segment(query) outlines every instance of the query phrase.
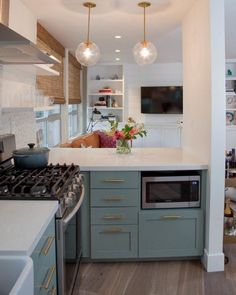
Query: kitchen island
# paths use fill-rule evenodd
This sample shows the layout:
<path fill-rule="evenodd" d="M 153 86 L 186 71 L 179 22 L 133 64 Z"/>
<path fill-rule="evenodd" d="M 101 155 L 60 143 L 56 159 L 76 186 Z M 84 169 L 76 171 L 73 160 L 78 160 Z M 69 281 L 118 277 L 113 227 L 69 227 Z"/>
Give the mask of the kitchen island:
<path fill-rule="evenodd" d="M 146 260 L 186 258 L 186 257 L 199 258 L 204 254 L 204 220 L 205 212 L 207 164 L 188 152 L 177 148 L 132 148 L 131 154 L 117 154 L 115 149 L 96 148 L 54 148 L 50 150 L 49 162 L 54 164 L 73 163 L 79 166 L 85 178 L 85 197 L 82 209 L 82 246 L 84 259 L 93 261 L 128 260 Z M 168 171 L 178 173 L 182 171 L 187 174 L 195 171 L 201 178 L 201 198 L 200 205 L 196 207 L 182 208 L 143 209 L 141 203 L 141 183 L 143 173 L 167 172 Z"/>
<path fill-rule="evenodd" d="M 129 154 L 117 154 L 115 149 L 111 148 L 51 148 L 49 156 L 49 162 L 53 164 L 64 163 L 68 164 L 73 163 L 81 166 L 80 167 L 81 171 L 140 171 L 151 170 L 149 171 L 162 170 L 198 170 L 196 169 L 206 170 L 208 167 L 207 163 L 200 160 L 197 156 L 178 148 L 132 148 L 131 153 Z"/>

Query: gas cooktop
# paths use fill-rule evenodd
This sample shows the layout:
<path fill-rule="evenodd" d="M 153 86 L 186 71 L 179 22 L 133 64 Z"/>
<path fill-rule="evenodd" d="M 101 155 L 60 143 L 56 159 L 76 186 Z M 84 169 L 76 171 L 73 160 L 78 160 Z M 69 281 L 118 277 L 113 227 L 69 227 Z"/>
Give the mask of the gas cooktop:
<path fill-rule="evenodd" d="M 73 184 L 76 183 L 77 176 L 79 173 L 79 166 L 73 164 L 69 165 L 63 164 L 65 165 L 53 165 L 51 164 L 44 168 L 31 170 L 26 170 L 18 169 L 12 165 L 5 167 L 0 167 L 0 199 L 9 200 L 7 199 L 18 200 L 32 200 L 36 199 L 41 200 L 59 200 L 63 198 L 63 194 L 68 191 Z"/>

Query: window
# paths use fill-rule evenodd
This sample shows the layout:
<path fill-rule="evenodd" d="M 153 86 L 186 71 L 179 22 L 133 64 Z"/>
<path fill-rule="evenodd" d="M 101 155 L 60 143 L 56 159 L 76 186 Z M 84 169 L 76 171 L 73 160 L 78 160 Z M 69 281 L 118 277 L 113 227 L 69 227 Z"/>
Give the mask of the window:
<path fill-rule="evenodd" d="M 72 104 L 68 105 L 68 118 L 69 136 L 70 138 L 76 136 L 78 134 L 79 130 L 79 122 L 78 109 L 78 105 L 76 104 Z"/>
<path fill-rule="evenodd" d="M 61 110 L 60 105 L 55 105 L 52 110 L 38 111 L 36 112 L 37 134 L 37 144 L 40 146 L 54 147 L 60 144 L 61 138 Z"/>

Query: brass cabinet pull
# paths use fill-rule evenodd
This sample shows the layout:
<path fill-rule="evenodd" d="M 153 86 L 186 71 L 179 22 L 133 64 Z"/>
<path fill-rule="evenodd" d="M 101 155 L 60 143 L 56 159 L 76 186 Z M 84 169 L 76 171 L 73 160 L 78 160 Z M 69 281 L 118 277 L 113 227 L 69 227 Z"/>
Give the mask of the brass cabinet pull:
<path fill-rule="evenodd" d="M 166 216 L 162 216 L 161 219 L 168 219 L 170 220 L 179 219 L 183 217 L 179 215 L 164 215 Z"/>
<path fill-rule="evenodd" d="M 113 202 L 120 201 L 124 200 L 124 197 L 112 197 L 108 198 L 103 198 L 104 201 L 112 201 Z"/>
<path fill-rule="evenodd" d="M 126 181 L 123 179 L 104 179 L 103 182 L 110 182 L 115 183 L 122 182 Z"/>
<path fill-rule="evenodd" d="M 113 215 L 109 216 L 103 216 L 103 219 L 108 220 L 122 220 L 123 218 L 123 216 L 121 215 Z"/>
<path fill-rule="evenodd" d="M 112 234 L 119 233 L 123 232 L 122 228 L 112 228 L 108 230 L 105 230 L 99 233 L 108 234 Z"/>
<path fill-rule="evenodd" d="M 53 276 L 54 273 L 56 268 L 54 267 L 56 266 L 54 266 L 50 268 L 47 273 L 47 277 L 46 281 L 40 288 L 46 289 L 47 290 L 52 280 Z"/>
<path fill-rule="evenodd" d="M 48 253 L 51 247 L 55 237 L 54 236 L 50 236 L 47 238 L 47 242 L 45 246 L 45 248 L 44 246 L 41 252 L 42 253 L 46 256 Z"/>
<path fill-rule="evenodd" d="M 50 292 L 51 295 L 56 295 L 56 287 L 53 287 Z"/>

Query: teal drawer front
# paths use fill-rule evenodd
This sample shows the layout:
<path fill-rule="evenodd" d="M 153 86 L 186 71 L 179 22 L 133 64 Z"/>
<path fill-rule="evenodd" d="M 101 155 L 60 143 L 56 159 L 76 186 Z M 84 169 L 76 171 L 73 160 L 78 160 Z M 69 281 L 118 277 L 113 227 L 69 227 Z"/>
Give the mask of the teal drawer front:
<path fill-rule="evenodd" d="M 92 189 L 91 192 L 91 206 L 96 207 L 111 207 L 134 206 L 139 206 L 140 200 L 140 191 L 137 189 Z"/>
<path fill-rule="evenodd" d="M 131 207 L 125 208 L 127 207 L 123 208 L 91 208 L 91 224 L 137 224 L 138 220 L 138 212 L 137 208 Z"/>
<path fill-rule="evenodd" d="M 203 215 L 202 210 L 188 209 L 186 210 L 166 210 L 147 212 L 140 212 L 139 219 L 139 258 L 154 257 L 167 257 L 190 256 L 199 256 L 203 254 Z"/>
<path fill-rule="evenodd" d="M 91 228 L 91 258 L 95 259 L 99 259 L 104 258 L 102 259 L 123 258 L 133 258 L 137 257 L 137 226 L 133 225 L 110 226 L 108 225 L 93 225 Z"/>
<path fill-rule="evenodd" d="M 39 295 L 49 294 L 50 290 L 56 287 L 56 269 L 55 265 L 53 265 L 49 267 L 42 267 L 39 272 L 40 280 L 37 282 L 36 289 Z"/>
<path fill-rule="evenodd" d="M 139 172 L 121 171 L 109 171 L 105 172 L 91 172 L 91 188 L 139 188 L 140 182 L 140 176 Z"/>

